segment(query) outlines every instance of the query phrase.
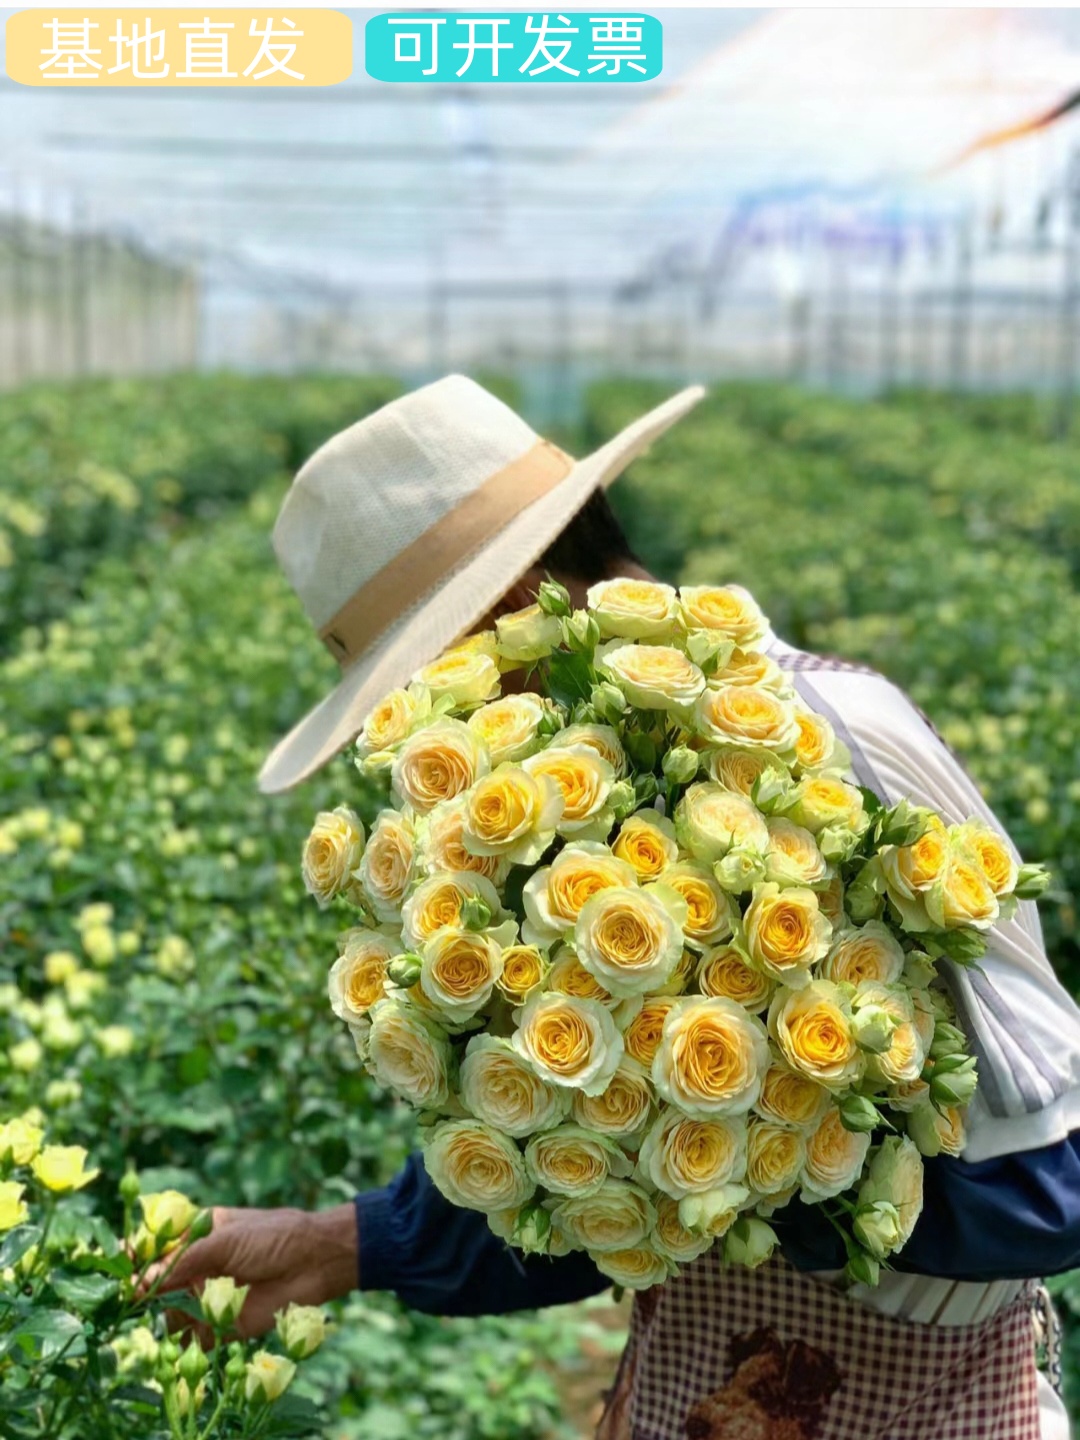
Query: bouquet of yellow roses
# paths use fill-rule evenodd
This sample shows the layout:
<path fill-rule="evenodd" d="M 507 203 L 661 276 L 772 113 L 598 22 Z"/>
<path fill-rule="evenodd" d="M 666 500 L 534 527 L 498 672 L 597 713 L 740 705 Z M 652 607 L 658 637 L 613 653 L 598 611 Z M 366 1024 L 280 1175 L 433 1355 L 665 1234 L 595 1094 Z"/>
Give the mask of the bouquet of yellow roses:
<path fill-rule="evenodd" d="M 751 596 L 736 587 L 682 587 L 619 578 L 592 586 L 585 609 L 573 610 L 566 589 L 547 581 L 536 602 L 445 653 L 373 709 L 356 743 L 356 765 L 382 782 L 387 800 L 368 833 L 348 805 L 319 815 L 303 852 L 305 885 L 323 907 L 338 897 L 357 912 L 329 974 L 330 1001 L 372 1077 L 422 1112 L 425 1164 L 435 1185 L 454 1204 L 484 1212 L 493 1231 L 529 1253 L 584 1249 L 616 1284 L 639 1289 L 661 1281 L 720 1241 L 731 1262 L 760 1264 L 777 1244 L 768 1218 L 795 1198 L 822 1206 L 845 1238 L 850 1277 L 875 1284 L 880 1263 L 906 1243 L 922 1206 L 922 1155 L 959 1152 L 977 1068 L 935 966 L 942 956 L 974 964 L 996 919 L 1045 883 L 1039 867 L 1018 865 L 1004 839 L 978 819 L 955 826 L 904 802 L 891 807 L 849 780 L 850 757 L 825 718 L 802 705 L 778 664 L 756 648 L 768 625 Z"/>

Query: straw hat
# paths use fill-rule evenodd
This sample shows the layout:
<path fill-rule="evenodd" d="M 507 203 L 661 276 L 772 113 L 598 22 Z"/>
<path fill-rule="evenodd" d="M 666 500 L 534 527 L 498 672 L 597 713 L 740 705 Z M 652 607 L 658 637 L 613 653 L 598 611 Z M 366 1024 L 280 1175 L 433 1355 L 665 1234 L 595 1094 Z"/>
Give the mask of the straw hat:
<path fill-rule="evenodd" d="M 635 457 L 702 398 L 702 386 L 689 387 L 653 409 L 585 459 L 576 460 L 537 434 L 511 409 L 471 379 L 452 374 L 390 403 L 327 441 L 299 471 L 283 503 L 272 533 L 275 553 L 314 628 L 343 668 L 342 680 L 275 747 L 260 770 L 259 785 L 264 792 L 281 792 L 308 777 L 354 739 L 374 704 L 471 629 L 542 554 L 598 487 L 609 485 Z"/>

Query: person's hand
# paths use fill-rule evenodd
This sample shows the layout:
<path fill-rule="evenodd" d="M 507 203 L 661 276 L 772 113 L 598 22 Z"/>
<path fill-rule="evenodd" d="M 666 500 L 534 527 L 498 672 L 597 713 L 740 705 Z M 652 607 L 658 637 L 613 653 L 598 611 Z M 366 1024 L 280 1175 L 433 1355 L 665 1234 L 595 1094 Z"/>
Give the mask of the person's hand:
<path fill-rule="evenodd" d="M 320 1212 L 285 1209 L 214 1208 L 212 1233 L 191 1246 L 174 1264 L 164 1261 L 147 1279 L 163 1293 L 181 1289 L 200 1291 L 206 1279 L 230 1275 L 238 1284 L 251 1286 L 236 1328 L 243 1339 L 261 1335 L 273 1327 L 275 1314 L 292 1302 L 304 1305 L 319 1305 L 355 1290 L 358 1276 L 358 1236 L 354 1205 L 348 1203 Z"/>

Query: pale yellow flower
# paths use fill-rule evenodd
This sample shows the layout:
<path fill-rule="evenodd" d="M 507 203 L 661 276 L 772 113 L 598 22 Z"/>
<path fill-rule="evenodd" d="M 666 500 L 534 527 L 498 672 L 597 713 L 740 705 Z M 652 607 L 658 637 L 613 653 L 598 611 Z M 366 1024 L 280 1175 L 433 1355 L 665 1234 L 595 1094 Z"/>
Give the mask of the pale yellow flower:
<path fill-rule="evenodd" d="M 574 927 L 574 947 L 583 966 L 615 997 L 626 997 L 660 989 L 670 978 L 683 952 L 682 926 L 686 918 L 686 902 L 660 885 L 642 890 L 636 887 L 603 888 L 584 905 Z"/>
<path fill-rule="evenodd" d="M 644 1290 L 663 1283 L 670 1277 L 673 1268 L 665 1257 L 649 1246 L 639 1246 L 615 1251 L 599 1252 L 593 1256 L 597 1269 L 617 1285 L 630 1290 Z"/>
<path fill-rule="evenodd" d="M 734 847 L 765 853 L 769 836 L 764 818 L 748 799 L 713 782 L 697 782 L 688 788 L 676 808 L 675 817 L 676 833 L 680 843 L 696 858 L 708 862 L 720 860 Z"/>
<path fill-rule="evenodd" d="M 358 816 L 348 806 L 340 806 L 331 812 L 320 812 L 303 849 L 302 871 L 305 887 L 323 908 L 350 885 L 363 855 L 365 836 L 364 827 Z"/>
<path fill-rule="evenodd" d="M 86 1169 L 87 1150 L 79 1146 L 46 1146 L 31 1161 L 31 1170 L 40 1183 L 52 1192 L 61 1193 L 82 1189 L 98 1175 L 99 1169 Z"/>
<path fill-rule="evenodd" d="M 772 882 L 754 887 L 752 900 L 743 919 L 746 943 L 751 959 L 762 971 L 792 988 L 798 988 L 809 982 L 811 967 L 827 953 L 833 928 L 820 911 L 816 894 L 810 889 L 794 886 L 782 888 Z"/>
<path fill-rule="evenodd" d="M 691 1116 L 703 1118 L 744 1113 L 756 1102 L 768 1060 L 768 1040 L 762 1023 L 734 1001 L 719 997 L 680 997 L 665 1020 L 662 1040 L 652 1064 L 652 1080 L 662 1097 Z"/>
<path fill-rule="evenodd" d="M 1016 886 L 1019 868 L 1015 855 L 1004 837 L 990 826 L 979 820 L 973 820 L 951 828 L 952 846 L 967 851 L 978 866 L 995 896 L 1000 897 L 1010 893 Z"/>
<path fill-rule="evenodd" d="M 849 1002 L 838 986 L 827 980 L 814 980 L 799 990 L 780 989 L 774 998 L 769 1010 L 769 1030 L 784 1057 L 793 1068 L 831 1089 L 845 1089 L 862 1075 L 864 1060 L 852 1033 Z"/>
<path fill-rule="evenodd" d="M 590 746 L 569 746 L 553 744 L 523 761 L 522 768 L 533 777 L 546 777 L 555 783 L 561 794 L 563 803 L 562 812 L 556 822 L 557 833 L 570 838 L 601 840 L 606 839 L 614 820 L 614 810 L 608 802 L 615 776 L 611 766 Z"/>
<path fill-rule="evenodd" d="M 870 921 L 860 927 L 850 927 L 834 935 L 831 948 L 819 971 L 823 978 L 857 985 L 865 981 L 875 981 L 889 986 L 898 980 L 904 964 L 904 953 L 901 946 L 887 926 L 878 921 Z"/>
<path fill-rule="evenodd" d="M 611 847 L 613 855 L 630 865 L 641 884 L 657 879 L 665 869 L 677 861 L 679 853 L 672 822 L 654 811 L 640 811 L 624 819 L 617 837 Z"/>
<path fill-rule="evenodd" d="M 248 1363 L 245 1375 L 245 1398 L 250 1402 L 273 1403 L 281 1397 L 291 1384 L 296 1372 L 296 1364 L 283 1356 L 275 1355 L 264 1350 L 256 1351 Z"/>
<path fill-rule="evenodd" d="M 500 617 L 496 620 L 497 651 L 504 660 L 521 664 L 534 662 L 547 656 L 561 644 L 562 632 L 558 617 L 545 614 L 537 603 Z"/>
<path fill-rule="evenodd" d="M 578 1090 L 587 1095 L 598 1095 L 606 1088 L 619 1065 L 623 1052 L 623 1040 L 608 1010 L 597 1000 L 534 992 L 523 1007 L 518 1028 L 512 1038 L 512 1045 L 533 1067 L 538 1075 L 552 1083 Z"/>
<path fill-rule="evenodd" d="M 436 705 L 440 699 L 447 699 L 456 707 L 469 707 L 478 705 L 490 700 L 499 693 L 500 685 L 498 666 L 489 654 L 464 648 L 456 648 L 448 651 L 415 673 L 413 683 L 426 688 Z"/>
<path fill-rule="evenodd" d="M 734 920 L 733 903 L 705 865 L 691 861 L 680 861 L 667 866 L 661 877 L 662 885 L 675 891 L 685 902 L 687 913 L 683 929 L 687 944 L 698 950 L 723 940 L 731 934 Z"/>
<path fill-rule="evenodd" d="M 719 946 L 706 950 L 702 955 L 698 971 L 698 985 L 703 995 L 723 997 L 733 1000 L 748 1010 L 758 1012 L 767 1007 L 776 985 L 769 976 L 751 967 L 737 950 L 730 946 Z"/>
<path fill-rule="evenodd" d="M 563 796 L 558 784 L 547 774 L 532 775 L 519 766 L 504 764 L 479 780 L 469 791 L 466 798 L 463 838 L 466 848 L 477 854 L 499 855 L 516 864 L 534 865 L 552 841 L 563 810 Z"/>
<path fill-rule="evenodd" d="M 549 968 L 548 963 L 535 945 L 520 944 L 504 947 L 502 972 L 496 983 L 500 992 L 513 1004 L 522 1004 L 532 991 L 544 984 Z"/>
<path fill-rule="evenodd" d="M 0 1125 L 0 1162 L 6 1161 L 18 1166 L 28 1165 L 39 1152 L 44 1136 L 44 1131 L 40 1126 L 31 1122 L 24 1116 L 18 1116 Z"/>
<path fill-rule="evenodd" d="M 325 1315 L 320 1307 L 301 1305 L 295 1302 L 291 1302 L 284 1310 L 275 1313 L 276 1329 L 284 1349 L 291 1358 L 297 1361 L 307 1358 L 320 1348 L 326 1337 L 327 1331 Z"/>
<path fill-rule="evenodd" d="M 673 711 L 688 711 L 705 687 L 703 672 L 679 650 L 669 646 L 630 643 L 625 645 L 615 640 L 597 650 L 597 667 L 618 686 L 630 704 L 648 710 Z"/>
<path fill-rule="evenodd" d="M 548 1193 L 567 1196 L 582 1196 L 595 1193 L 609 1176 L 623 1177 L 631 1173 L 632 1163 L 613 1140 L 591 1133 L 578 1125 L 563 1124 L 534 1135 L 525 1148 L 525 1161 L 530 1177 Z"/>
<path fill-rule="evenodd" d="M 461 931 L 445 927 L 435 932 L 423 945 L 420 986 L 431 1003 L 451 1021 L 470 1019 L 490 998 L 495 984 L 502 972 L 502 947 L 490 933 Z"/>
<path fill-rule="evenodd" d="M 676 997 L 660 996 L 651 996 L 645 998 L 640 1008 L 627 1023 L 624 1034 L 626 1053 L 649 1071 L 661 1043 L 665 1021 L 676 1003 Z"/>
<path fill-rule="evenodd" d="M 806 1161 L 800 1177 L 805 1198 L 811 1203 L 835 1197 L 855 1183 L 861 1173 L 871 1142 L 870 1135 L 847 1130 L 842 1123 L 839 1110 L 833 1106 L 806 1140 Z"/>
<path fill-rule="evenodd" d="M 386 992 L 388 963 L 400 947 L 394 945 L 389 937 L 362 927 L 354 927 L 340 937 L 343 949 L 329 971 L 328 990 L 331 1007 L 335 1015 L 347 1023 L 354 1024 L 362 1020 L 370 1009 Z"/>
<path fill-rule="evenodd" d="M 490 913 L 490 925 L 498 924 L 503 912 L 497 891 L 490 881 L 476 873 L 461 873 L 436 874 L 424 881 L 412 892 L 402 908 L 402 932 L 407 948 L 420 949 L 440 928 L 461 926 L 463 908 L 469 900 L 480 902 Z"/>
<path fill-rule="evenodd" d="M 655 1188 L 675 1199 L 694 1193 L 701 1193 L 743 1180 L 747 1162 L 747 1126 L 743 1117 L 695 1119 L 667 1107 L 659 1116 L 643 1139 L 638 1158 L 639 1173 Z"/>
<path fill-rule="evenodd" d="M 418 1109 L 437 1109 L 446 1104 L 449 1095 L 450 1046 L 445 1034 L 438 1025 L 411 1006 L 391 999 L 378 1001 L 369 1013 L 371 1024 L 367 1042 L 369 1068 L 378 1082 L 400 1094 Z"/>
<path fill-rule="evenodd" d="M 679 592 L 680 612 L 687 630 L 704 629 L 718 632 L 741 647 L 752 646 L 766 634 L 768 623 L 752 596 L 740 586 L 699 586 L 681 586 Z"/>
<path fill-rule="evenodd" d="M 416 726 L 430 714 L 430 696 L 423 692 L 417 693 L 397 688 L 384 697 L 369 714 L 356 741 L 357 754 L 362 758 L 378 755 L 387 755 L 402 743 Z"/>
<path fill-rule="evenodd" d="M 608 1179 L 590 1196 L 562 1198 L 551 1210 L 552 1223 L 575 1246 L 586 1249 L 595 1255 L 640 1246 L 655 1224 L 656 1212 L 646 1193 L 638 1186 L 626 1180 Z"/>
<path fill-rule="evenodd" d="M 832 1096 L 827 1088 L 780 1061 L 774 1061 L 766 1071 L 756 1109 L 764 1117 L 801 1130 L 815 1129 L 832 1103 Z"/>
<path fill-rule="evenodd" d="M 444 872 L 469 872 L 482 875 L 497 886 L 502 886 L 512 862 L 500 855 L 475 855 L 465 847 L 465 795 L 454 800 L 438 805 L 427 817 L 422 844 L 423 866 L 429 873 Z"/>
<path fill-rule="evenodd" d="M 396 922 L 400 916 L 402 904 L 413 876 L 416 858 L 415 829 L 410 818 L 393 809 L 387 809 L 380 812 L 372 829 L 358 869 L 358 876 L 364 893 L 378 919 L 384 922 Z"/>
<path fill-rule="evenodd" d="M 593 841 L 579 841 L 566 846 L 549 866 L 537 870 L 524 885 L 523 897 L 526 919 L 523 929 L 523 939 L 545 947 L 572 930 L 585 904 L 601 891 L 608 888 L 633 886 L 635 879 L 634 870 L 626 861 L 618 858 L 603 844 Z"/>
<path fill-rule="evenodd" d="M 484 746 L 463 722 L 452 719 L 442 719 L 411 734 L 400 747 L 393 762 L 391 778 L 394 791 L 419 814 L 426 814 L 439 804 L 448 801 L 465 792 L 490 769 L 490 761 Z"/>
<path fill-rule="evenodd" d="M 698 701 L 695 711 L 695 724 L 698 732 L 710 742 L 719 745 L 744 745 L 753 749 L 764 749 L 782 756 L 793 755 L 798 733 L 794 707 L 791 702 L 760 686 L 752 685 L 723 685 L 705 690 Z"/>
<path fill-rule="evenodd" d="M 672 635 L 677 617 L 677 597 L 673 587 L 657 582 L 625 578 L 617 578 L 596 583 L 588 589 L 587 604 L 597 620 L 602 638 L 622 637 L 628 639 L 666 639 Z"/>
<path fill-rule="evenodd" d="M 151 1235 L 167 1240 L 177 1238 L 188 1229 L 199 1212 L 199 1208 L 178 1190 L 169 1190 L 139 1195 L 139 1201 L 143 1211 L 146 1228 Z"/>
<path fill-rule="evenodd" d="M 573 1115 L 578 1124 L 590 1131 L 615 1138 L 625 1138 L 635 1135 L 647 1122 L 653 1103 L 653 1092 L 644 1066 L 626 1054 L 605 1089 L 592 1097 L 576 1091 L 573 1096 Z"/>
<path fill-rule="evenodd" d="M 542 743 L 537 727 L 548 712 L 543 699 L 533 693 L 509 694 L 484 705 L 472 713 L 466 723 L 486 747 L 493 765 L 509 762 L 518 762 L 534 752 Z"/>
<path fill-rule="evenodd" d="M 21 1182 L 9 1181 L 0 1181 L 0 1234 L 26 1222 L 29 1215 L 28 1207 L 22 1198 L 26 1187 Z"/>
<path fill-rule="evenodd" d="M 809 886 L 816 887 L 828 877 L 829 867 L 812 833 L 784 818 L 774 817 L 766 820 L 770 840 L 766 853 L 766 880 L 782 885 Z"/>
<path fill-rule="evenodd" d="M 536 1187 L 527 1172 L 522 1155 L 514 1141 L 491 1127 L 474 1120 L 455 1120 L 440 1123 L 424 1146 L 423 1155 L 426 1169 L 437 1189 L 454 1205 L 486 1212 L 520 1207 L 530 1199 Z"/>
<path fill-rule="evenodd" d="M 517 1053 L 508 1040 L 488 1034 L 479 1034 L 469 1040 L 460 1070 L 460 1092 L 462 1103 L 474 1116 L 501 1133 L 518 1139 L 558 1124 L 567 1115 L 571 1097 L 566 1089 L 551 1085 L 539 1077 L 528 1062 Z"/>

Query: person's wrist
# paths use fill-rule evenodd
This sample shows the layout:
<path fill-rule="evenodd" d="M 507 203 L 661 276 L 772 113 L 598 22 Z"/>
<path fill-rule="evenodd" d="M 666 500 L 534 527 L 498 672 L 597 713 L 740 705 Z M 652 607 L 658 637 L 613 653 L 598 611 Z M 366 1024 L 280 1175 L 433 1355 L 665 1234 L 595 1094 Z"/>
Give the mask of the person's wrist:
<path fill-rule="evenodd" d="M 341 1298 L 356 1289 L 358 1269 L 358 1230 L 355 1206 L 351 1201 L 309 1215 L 313 1267 L 319 1279 L 321 1291 L 325 1301 Z"/>

